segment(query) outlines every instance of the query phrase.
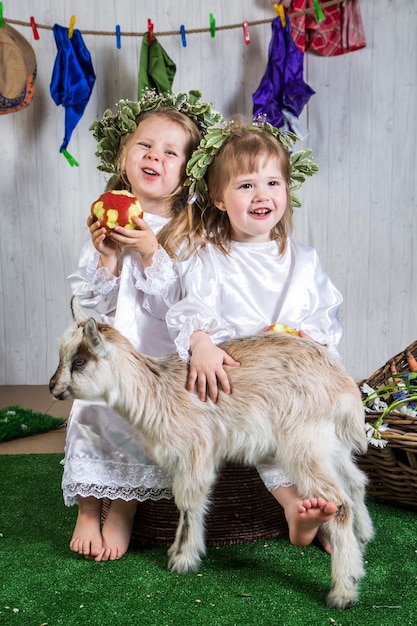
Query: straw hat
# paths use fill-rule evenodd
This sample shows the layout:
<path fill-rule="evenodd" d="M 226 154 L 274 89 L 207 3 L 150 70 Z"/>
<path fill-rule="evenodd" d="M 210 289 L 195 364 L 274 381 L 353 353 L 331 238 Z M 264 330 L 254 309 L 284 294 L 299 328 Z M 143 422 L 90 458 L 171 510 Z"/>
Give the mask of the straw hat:
<path fill-rule="evenodd" d="M 29 105 L 33 98 L 34 94 L 34 86 L 36 75 L 36 57 L 33 49 L 29 43 L 21 34 L 6 23 L 4 23 L 2 28 L 0 28 L 0 115 L 18 111 Z"/>

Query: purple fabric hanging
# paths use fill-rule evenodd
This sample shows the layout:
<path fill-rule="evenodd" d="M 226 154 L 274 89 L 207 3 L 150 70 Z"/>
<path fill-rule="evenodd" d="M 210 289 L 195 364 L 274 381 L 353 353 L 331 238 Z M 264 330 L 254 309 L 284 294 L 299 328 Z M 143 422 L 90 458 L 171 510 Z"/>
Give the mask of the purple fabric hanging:
<path fill-rule="evenodd" d="M 252 97 L 253 101 L 253 116 L 266 116 L 266 121 L 277 127 L 283 126 L 285 121 L 282 111 L 287 110 L 294 116 L 298 118 L 304 106 L 315 92 L 303 79 L 303 69 L 304 55 L 296 46 L 293 41 L 292 36 L 290 20 L 286 19 L 286 25 L 284 29 L 278 16 L 272 23 L 272 37 L 269 48 L 267 68 L 258 88 Z"/>

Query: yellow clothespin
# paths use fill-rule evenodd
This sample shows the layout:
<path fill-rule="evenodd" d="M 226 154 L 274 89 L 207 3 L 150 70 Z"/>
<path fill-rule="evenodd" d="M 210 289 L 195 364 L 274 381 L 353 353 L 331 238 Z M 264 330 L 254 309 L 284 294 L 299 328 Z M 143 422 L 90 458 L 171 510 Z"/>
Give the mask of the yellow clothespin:
<path fill-rule="evenodd" d="M 286 20 L 284 6 L 281 4 L 278 5 L 276 2 L 273 6 L 277 14 L 280 18 L 282 27 L 285 28 L 286 24 Z"/>
<path fill-rule="evenodd" d="M 72 15 L 70 19 L 70 21 L 68 31 L 68 38 L 72 38 L 74 30 L 76 18 L 75 15 Z"/>

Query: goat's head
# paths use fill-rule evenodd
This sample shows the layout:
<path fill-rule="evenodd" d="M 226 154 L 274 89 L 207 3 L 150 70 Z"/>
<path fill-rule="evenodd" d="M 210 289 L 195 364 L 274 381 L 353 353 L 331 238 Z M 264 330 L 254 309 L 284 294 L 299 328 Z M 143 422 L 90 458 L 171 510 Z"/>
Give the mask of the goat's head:
<path fill-rule="evenodd" d="M 73 297 L 71 303 L 72 314 L 75 324 L 66 330 L 59 342 L 59 364 L 57 370 L 50 380 L 49 387 L 51 393 L 57 400 L 75 399 L 96 400 L 105 399 L 106 390 L 108 386 L 109 356 L 112 352 L 111 345 L 104 336 L 107 328 L 113 330 L 111 326 L 97 322 L 94 318 L 87 318 L 83 313 L 79 305 L 77 298 Z"/>

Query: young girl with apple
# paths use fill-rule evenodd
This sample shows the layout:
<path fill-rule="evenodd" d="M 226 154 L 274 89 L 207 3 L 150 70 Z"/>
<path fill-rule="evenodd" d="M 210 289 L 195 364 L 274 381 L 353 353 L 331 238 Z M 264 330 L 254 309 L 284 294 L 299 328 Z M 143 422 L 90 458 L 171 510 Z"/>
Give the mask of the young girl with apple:
<path fill-rule="evenodd" d="M 115 226 L 110 231 L 92 214 L 88 218 L 89 237 L 81 252 L 78 269 L 69 276 L 70 287 L 82 306 L 93 309 L 125 335 L 139 351 L 152 356 L 162 356 L 175 347 L 167 332 L 165 320 L 147 313 L 145 299 L 146 294 L 161 293 L 171 288 L 176 277 L 169 259 L 175 256 L 181 240 L 184 254 L 193 250 L 199 239 L 202 227 L 200 217 L 194 224 L 195 208 L 187 206 L 188 190 L 184 186 L 186 163 L 207 127 L 220 121 L 223 117 L 207 103 L 201 102 L 199 92 L 164 94 L 144 92 L 139 102 L 119 101 L 117 114 L 106 111 L 102 120 L 94 123 L 92 129 L 98 144 L 97 156 L 101 159 L 100 169 L 113 175 L 108 184 L 108 190 L 126 190 L 137 198 L 143 211 L 143 217 L 132 216 L 129 227 Z M 71 550 L 95 561 L 119 559 L 128 549 L 137 502 L 150 498 L 154 500 L 171 497 L 171 480 L 146 458 L 136 432 L 128 423 L 104 405 L 75 401 L 70 415 L 66 442 L 62 485 L 65 505 L 78 504 L 78 515 L 70 546 Z M 101 529 L 101 507 L 103 498 L 110 498 L 111 506 Z"/>

